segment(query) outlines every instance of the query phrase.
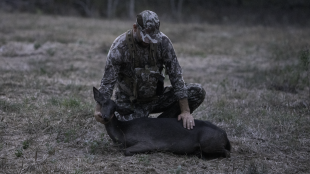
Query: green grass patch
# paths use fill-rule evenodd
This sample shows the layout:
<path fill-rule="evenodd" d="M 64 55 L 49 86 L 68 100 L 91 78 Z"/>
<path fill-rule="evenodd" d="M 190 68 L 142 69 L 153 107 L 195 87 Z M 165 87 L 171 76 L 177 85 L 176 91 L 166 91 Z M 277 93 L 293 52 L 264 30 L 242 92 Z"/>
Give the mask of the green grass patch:
<path fill-rule="evenodd" d="M 28 149 L 28 148 L 30 145 L 30 141 L 28 140 L 26 140 L 22 142 L 22 148 L 24 149 Z"/>
<path fill-rule="evenodd" d="M 51 97 L 48 101 L 48 103 L 49 103 L 54 106 L 60 106 L 61 105 L 61 101 L 60 98 L 55 97 Z"/>
<path fill-rule="evenodd" d="M 97 149 L 98 149 L 100 144 L 98 143 L 100 142 L 94 141 L 92 142 L 90 142 L 90 152 L 91 154 L 95 154 Z"/>
<path fill-rule="evenodd" d="M 3 110 L 5 112 L 13 112 L 17 113 L 21 111 L 22 105 L 20 103 L 8 101 L 3 99 L 0 99 L 0 106 L 1 110 Z"/>
<path fill-rule="evenodd" d="M 68 84 L 60 88 L 61 91 L 70 91 L 72 93 L 79 93 L 81 91 L 86 89 L 86 86 L 82 85 L 79 85 L 71 83 L 69 84 Z"/>
<path fill-rule="evenodd" d="M 267 168 L 266 164 L 259 162 L 251 161 L 249 165 L 247 167 L 245 173 L 248 174 L 265 174 L 269 173 Z"/>
<path fill-rule="evenodd" d="M 17 149 L 15 152 L 15 156 L 18 157 L 22 157 L 23 155 L 23 150 L 21 149 Z"/>
<path fill-rule="evenodd" d="M 48 143 L 45 144 L 45 145 L 47 149 L 49 155 L 55 155 L 56 150 L 55 146 L 52 145 Z"/>
<path fill-rule="evenodd" d="M 35 50 L 39 49 L 42 45 L 41 43 L 37 42 L 34 43 L 34 48 Z"/>
<path fill-rule="evenodd" d="M 35 37 L 29 36 L 17 36 L 19 35 L 15 36 L 11 39 L 18 42 L 24 42 L 31 43 L 35 42 Z"/>
<path fill-rule="evenodd" d="M 230 123 L 235 121 L 240 115 L 240 111 L 235 108 L 231 106 L 230 105 L 226 100 L 222 99 L 221 99 L 216 102 L 215 101 L 213 107 L 211 110 L 208 115 L 211 119 L 216 121 L 217 122 L 230 122 Z"/>
<path fill-rule="evenodd" d="M 63 100 L 62 103 L 63 106 L 68 109 L 76 109 L 81 107 L 82 106 L 81 101 L 75 98 L 67 98 Z"/>
<path fill-rule="evenodd" d="M 67 143 L 76 139 L 77 138 L 77 134 L 76 129 L 72 128 L 73 129 L 69 129 L 65 130 L 64 134 L 63 132 L 64 138 L 64 140 L 62 140 L 66 143 Z"/>
<path fill-rule="evenodd" d="M 50 48 L 48 49 L 47 49 L 46 53 L 48 54 L 46 55 L 53 56 L 54 56 L 56 52 L 56 50 L 51 48 Z"/>

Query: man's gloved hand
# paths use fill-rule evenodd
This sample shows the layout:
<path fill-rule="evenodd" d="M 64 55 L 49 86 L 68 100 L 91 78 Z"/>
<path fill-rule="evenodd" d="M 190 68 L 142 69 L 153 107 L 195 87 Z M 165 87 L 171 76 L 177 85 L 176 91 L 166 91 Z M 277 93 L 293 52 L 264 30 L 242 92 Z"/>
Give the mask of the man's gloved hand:
<path fill-rule="evenodd" d="M 185 112 L 181 113 L 178 117 L 179 122 L 182 118 L 183 122 L 183 127 L 189 129 L 193 129 L 193 128 L 195 125 L 194 119 L 192 115 L 191 116 L 190 112 Z"/>
<path fill-rule="evenodd" d="M 94 114 L 96 121 L 101 123 L 104 124 L 105 124 L 104 119 L 103 121 L 102 115 L 100 111 L 101 106 L 98 104 L 97 103 Z"/>

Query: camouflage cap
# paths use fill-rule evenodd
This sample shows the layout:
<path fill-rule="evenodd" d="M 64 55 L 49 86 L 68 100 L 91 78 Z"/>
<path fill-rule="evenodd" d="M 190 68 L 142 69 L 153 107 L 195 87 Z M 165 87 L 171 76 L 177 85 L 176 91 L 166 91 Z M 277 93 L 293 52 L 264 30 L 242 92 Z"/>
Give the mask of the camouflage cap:
<path fill-rule="evenodd" d="M 136 23 L 140 31 L 140 35 L 142 36 L 142 40 L 147 43 L 154 43 L 161 42 L 161 38 L 162 36 L 160 30 L 159 32 L 160 22 L 156 13 L 149 10 L 146 10 L 137 15 Z"/>

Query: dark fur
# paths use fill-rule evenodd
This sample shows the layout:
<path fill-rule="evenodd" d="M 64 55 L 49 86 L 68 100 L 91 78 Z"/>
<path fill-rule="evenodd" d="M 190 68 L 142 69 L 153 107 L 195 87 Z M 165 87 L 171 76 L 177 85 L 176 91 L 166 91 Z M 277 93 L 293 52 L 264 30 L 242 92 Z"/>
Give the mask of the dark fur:
<path fill-rule="evenodd" d="M 107 100 L 103 98 L 101 93 L 95 88 L 93 88 L 94 96 L 95 100 L 102 105 L 101 111 L 103 118 L 107 123 L 105 125 L 107 132 L 112 140 L 125 149 L 125 155 L 128 156 L 138 153 L 154 151 L 166 151 L 181 154 L 200 154 L 207 157 L 211 155 L 229 157 L 230 155 L 231 146 L 225 131 L 207 121 L 195 120 L 195 126 L 193 130 L 184 129 L 182 121 L 178 121 L 177 118 L 141 118 L 128 121 L 118 121 L 116 117 L 110 118 L 113 116 L 114 112 L 118 110 L 118 106 L 110 99 Z M 119 113 L 122 115 L 130 114 L 130 109 L 125 113 Z"/>

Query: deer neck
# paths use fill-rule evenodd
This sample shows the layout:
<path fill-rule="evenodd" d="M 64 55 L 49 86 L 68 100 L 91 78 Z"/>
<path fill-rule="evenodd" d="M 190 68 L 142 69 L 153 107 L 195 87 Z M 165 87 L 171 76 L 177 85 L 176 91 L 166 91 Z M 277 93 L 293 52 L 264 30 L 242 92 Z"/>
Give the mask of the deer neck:
<path fill-rule="evenodd" d="M 125 135 L 123 131 L 121 129 L 120 125 L 120 121 L 114 116 L 112 116 L 112 117 L 105 125 L 107 132 L 111 139 L 116 143 L 124 144 L 124 139 Z"/>

